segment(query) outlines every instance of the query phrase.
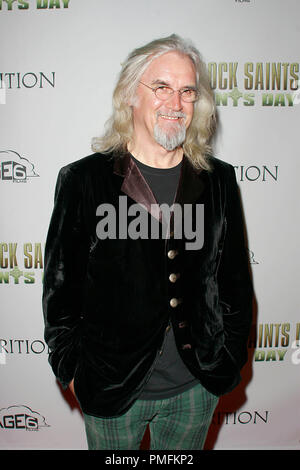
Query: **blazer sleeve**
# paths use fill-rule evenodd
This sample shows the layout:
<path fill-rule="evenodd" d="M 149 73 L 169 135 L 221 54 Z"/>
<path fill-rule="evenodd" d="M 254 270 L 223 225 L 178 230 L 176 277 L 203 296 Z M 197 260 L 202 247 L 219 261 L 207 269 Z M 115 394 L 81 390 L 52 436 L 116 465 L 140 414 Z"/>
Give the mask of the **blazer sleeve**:
<path fill-rule="evenodd" d="M 218 273 L 219 297 L 219 301 L 223 309 L 223 319 L 225 339 L 225 347 L 237 365 L 239 369 L 246 363 L 248 355 L 247 344 L 249 334 L 252 320 L 252 283 L 250 275 L 248 255 L 244 230 L 244 224 L 238 188 L 236 180 L 234 168 L 230 165 L 230 172 L 226 189 L 226 201 L 225 218 L 226 230 L 223 248 Z"/>
<path fill-rule="evenodd" d="M 84 228 L 82 195 L 80 180 L 74 171 L 70 167 L 65 167 L 60 170 L 57 180 L 55 191 L 54 206 L 47 237 L 45 249 L 45 259 L 43 289 L 43 309 L 45 325 L 44 337 L 49 349 L 49 361 L 54 373 L 65 389 L 74 376 L 79 354 L 83 314 L 83 295 L 88 253 L 88 245 L 87 238 Z"/>

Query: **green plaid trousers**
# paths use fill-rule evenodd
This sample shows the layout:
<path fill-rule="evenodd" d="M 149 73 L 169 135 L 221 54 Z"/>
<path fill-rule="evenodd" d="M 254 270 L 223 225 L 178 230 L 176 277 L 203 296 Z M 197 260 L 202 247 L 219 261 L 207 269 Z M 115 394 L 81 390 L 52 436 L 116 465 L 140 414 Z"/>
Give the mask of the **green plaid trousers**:
<path fill-rule="evenodd" d="M 218 398 L 206 390 L 203 385 L 199 384 L 188 390 L 170 398 L 158 400 L 137 400 L 125 414 L 119 417 L 107 418 L 99 418 L 84 414 L 85 425 L 88 445 L 89 450 L 139 450 L 147 425 L 149 425 L 151 450 L 199 450 L 203 448 L 212 417 L 218 402 Z"/>

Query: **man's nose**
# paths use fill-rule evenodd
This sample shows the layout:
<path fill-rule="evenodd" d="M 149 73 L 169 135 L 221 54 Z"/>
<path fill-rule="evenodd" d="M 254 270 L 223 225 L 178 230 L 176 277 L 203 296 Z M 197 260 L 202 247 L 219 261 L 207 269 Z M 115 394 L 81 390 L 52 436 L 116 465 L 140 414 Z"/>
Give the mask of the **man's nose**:
<path fill-rule="evenodd" d="M 174 89 L 174 92 L 171 97 L 167 100 L 167 104 L 169 108 L 176 110 L 178 110 L 178 111 L 182 109 L 182 100 L 181 96 L 180 91 L 177 90 L 176 92 Z"/>

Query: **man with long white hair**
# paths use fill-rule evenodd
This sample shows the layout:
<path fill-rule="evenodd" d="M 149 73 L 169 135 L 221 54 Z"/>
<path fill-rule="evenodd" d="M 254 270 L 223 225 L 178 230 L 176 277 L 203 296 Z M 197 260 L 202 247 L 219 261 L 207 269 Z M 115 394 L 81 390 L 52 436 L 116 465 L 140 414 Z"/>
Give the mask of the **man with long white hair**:
<path fill-rule="evenodd" d="M 113 112 L 103 135 L 93 140 L 94 154 L 65 166 L 59 173 L 55 195 L 55 203 L 46 243 L 43 304 L 45 321 L 45 338 L 50 348 L 49 361 L 57 378 L 65 388 L 70 387 L 80 404 L 84 417 L 89 449 L 139 449 L 146 427 L 150 428 L 150 448 L 158 450 L 202 450 L 219 396 L 231 391 L 240 382 L 240 370 L 247 360 L 247 342 L 251 321 L 252 288 L 244 239 L 243 221 L 233 166 L 212 156 L 210 141 L 216 125 L 214 100 L 205 66 L 196 47 L 176 34 L 151 42 L 133 51 L 124 63 L 113 95 Z"/>

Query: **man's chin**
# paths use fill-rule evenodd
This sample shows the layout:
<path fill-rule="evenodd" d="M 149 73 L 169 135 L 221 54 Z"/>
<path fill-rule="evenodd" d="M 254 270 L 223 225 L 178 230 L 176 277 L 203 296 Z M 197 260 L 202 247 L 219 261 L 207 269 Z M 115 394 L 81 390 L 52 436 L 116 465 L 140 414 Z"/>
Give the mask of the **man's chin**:
<path fill-rule="evenodd" d="M 178 127 L 172 131 L 170 128 L 167 133 L 164 129 L 163 129 L 157 126 L 154 130 L 154 137 L 157 143 L 167 150 L 172 151 L 179 147 L 184 143 L 185 137 L 185 128 L 182 128 L 178 130 Z"/>
<path fill-rule="evenodd" d="M 162 146 L 165 150 L 169 151 L 173 151 L 177 148 L 181 147 L 183 143 L 184 142 L 179 142 L 167 141 L 161 142 L 156 140 L 157 143 Z"/>

